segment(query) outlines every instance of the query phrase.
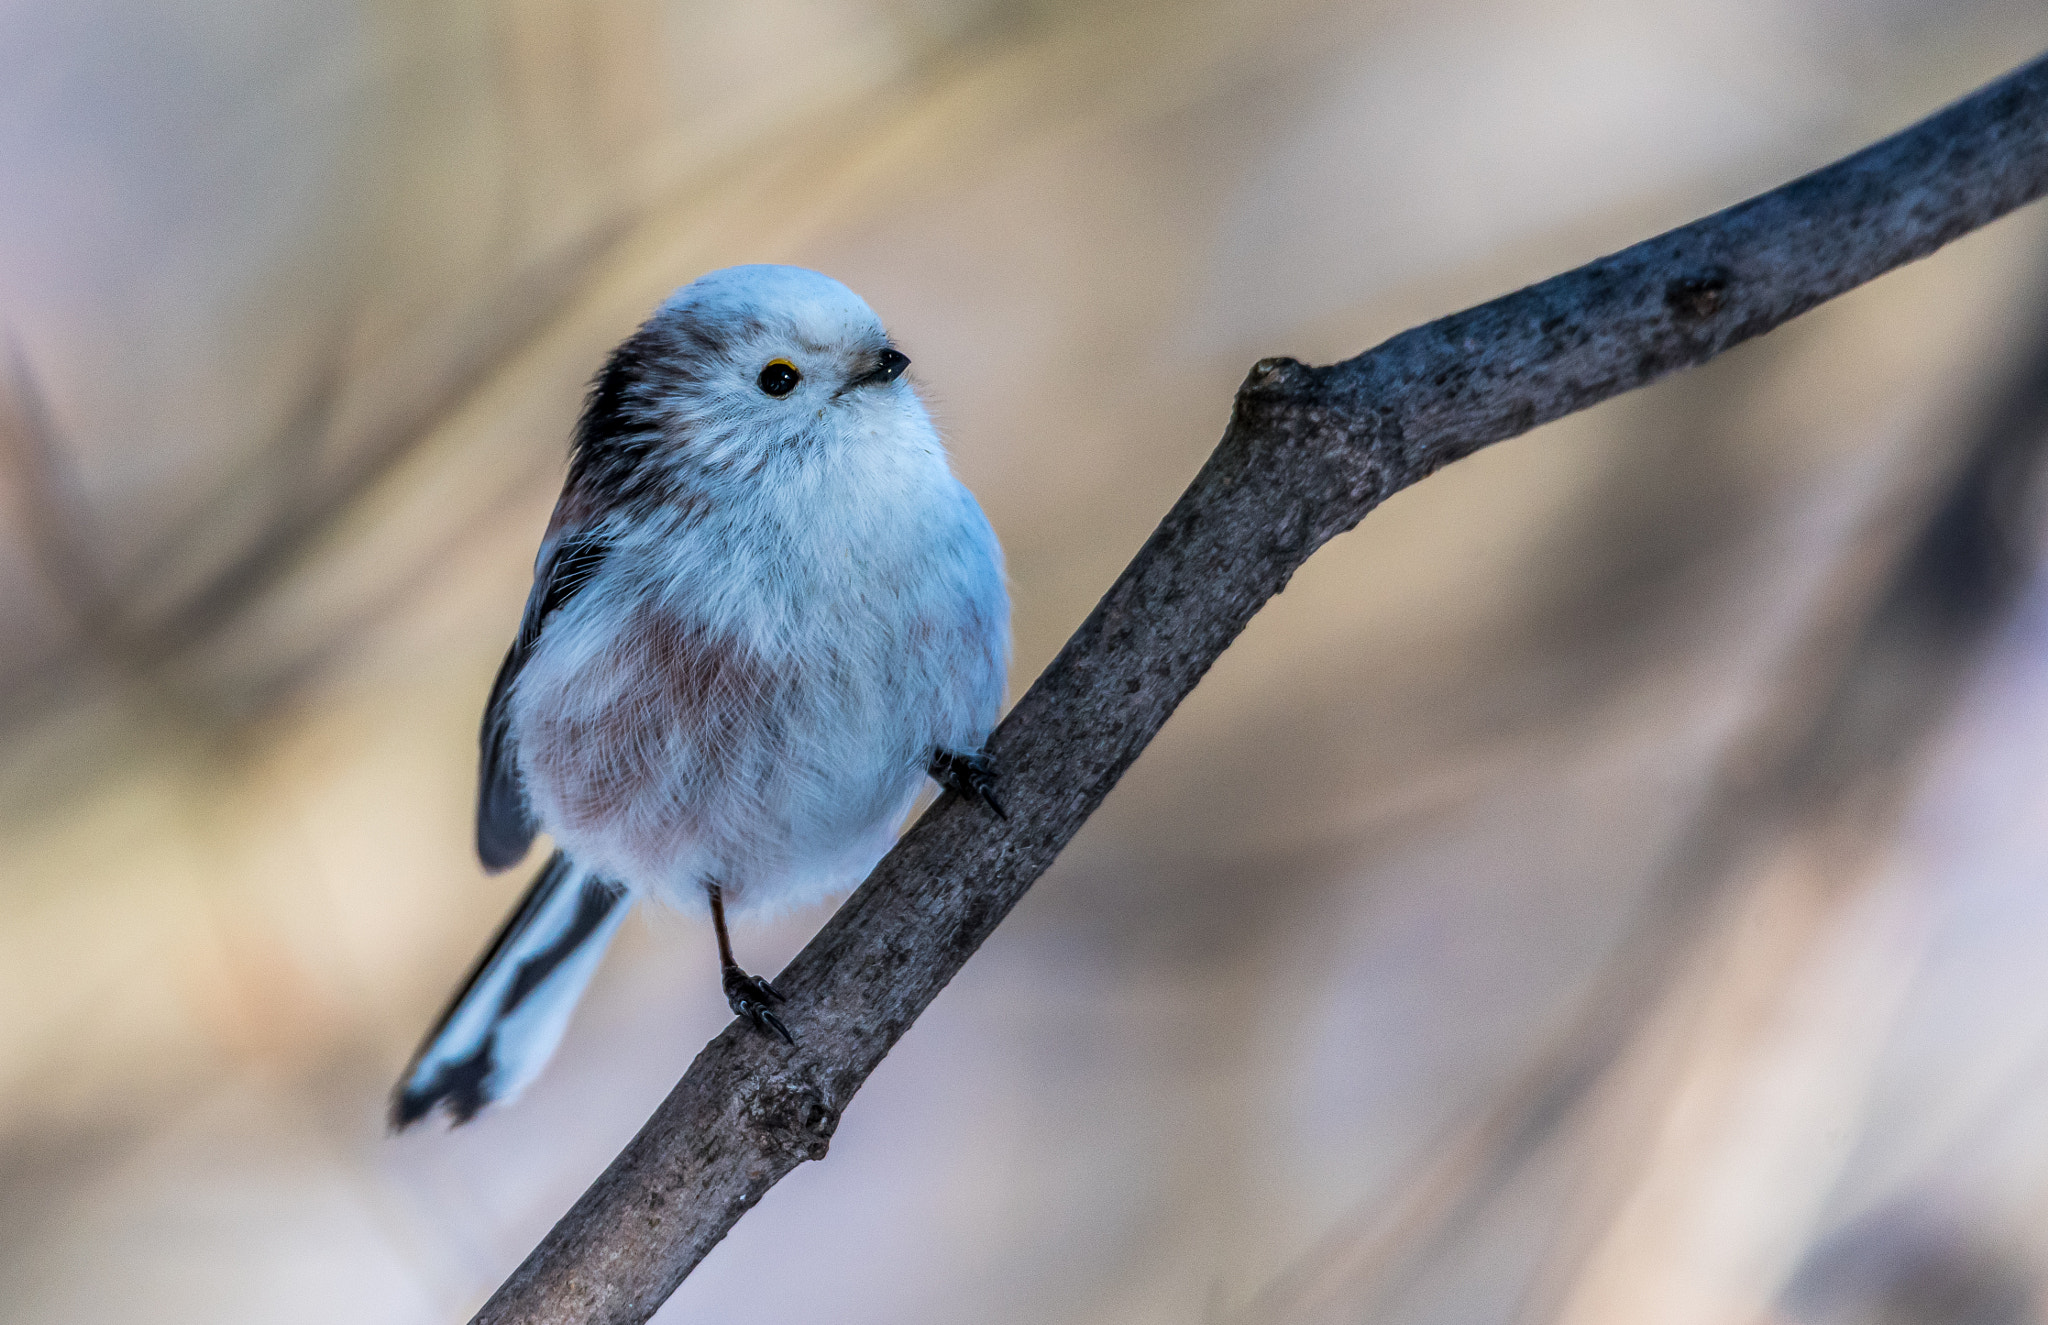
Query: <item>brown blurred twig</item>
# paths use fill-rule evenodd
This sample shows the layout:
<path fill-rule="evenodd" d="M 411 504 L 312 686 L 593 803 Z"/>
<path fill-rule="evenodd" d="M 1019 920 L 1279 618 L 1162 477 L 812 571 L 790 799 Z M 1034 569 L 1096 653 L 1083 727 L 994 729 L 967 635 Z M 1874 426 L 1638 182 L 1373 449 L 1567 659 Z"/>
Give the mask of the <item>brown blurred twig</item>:
<path fill-rule="evenodd" d="M 1703 361 L 2048 192 L 2048 59 L 2039 60 L 1884 142 L 1758 198 L 1517 293 L 1410 331 L 1355 359 L 1318 369 L 1281 358 L 1260 362 L 1239 392 L 1222 442 L 1182 498 L 997 733 L 991 749 L 1008 771 L 1006 824 L 947 796 L 930 811 L 780 977 L 800 1043 L 792 1049 L 731 1028 L 709 1044 L 645 1127 L 475 1318 L 481 1322 L 643 1322 L 747 1209 L 802 1160 L 822 1157 L 843 1109 L 876 1065 L 1054 858 L 1237 633 L 1313 551 L 1399 490 L 1473 451 Z"/>
<path fill-rule="evenodd" d="M 229 473 L 190 515 L 137 555 L 133 569 L 118 575 L 103 562 L 94 512 L 41 383 L 20 346 L 10 344 L 0 372 L 0 392 L 14 407 L 0 419 L 0 473 L 19 487 L 22 518 L 37 566 L 78 624 L 69 657 L 36 666 L 35 678 L 13 677 L 0 703 L 0 729 L 49 702 L 44 686 L 64 687 L 89 659 L 132 679 L 149 679 L 165 662 L 209 642 L 286 581 L 352 508 L 561 312 L 627 227 L 615 218 L 598 223 L 519 269 L 473 324 L 478 329 L 415 388 L 394 393 L 359 426 L 333 436 L 346 389 L 357 375 L 341 349 L 348 325 L 339 326 L 272 440 L 252 452 L 256 460 Z M 170 577 L 187 569 L 192 551 L 254 485 L 274 492 L 263 517 L 234 552 L 193 584 L 165 593 Z M 323 468 L 312 463 L 322 444 L 335 445 L 340 458 Z"/>
<path fill-rule="evenodd" d="M 8 342 L 4 391 L 15 407 L 8 418 L 0 419 L 0 472 L 12 477 L 28 545 L 51 587 L 76 618 L 80 635 L 102 652 L 124 651 L 131 646 L 116 595 L 106 583 L 92 546 L 92 527 L 84 492 L 66 460 L 48 404 L 20 344 Z"/>

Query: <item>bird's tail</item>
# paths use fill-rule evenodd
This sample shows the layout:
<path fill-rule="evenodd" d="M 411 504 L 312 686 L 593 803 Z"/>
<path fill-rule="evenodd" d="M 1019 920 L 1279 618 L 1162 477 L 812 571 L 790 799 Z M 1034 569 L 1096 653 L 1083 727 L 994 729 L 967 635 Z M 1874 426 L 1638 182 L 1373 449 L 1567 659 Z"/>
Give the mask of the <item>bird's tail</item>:
<path fill-rule="evenodd" d="M 622 888 L 595 876 L 556 851 L 416 1053 L 392 1098 L 391 1123 L 403 1130 L 443 1102 L 454 1124 L 466 1122 L 487 1105 L 512 1100 L 537 1076 L 558 1045 L 573 1010 L 630 905 Z"/>

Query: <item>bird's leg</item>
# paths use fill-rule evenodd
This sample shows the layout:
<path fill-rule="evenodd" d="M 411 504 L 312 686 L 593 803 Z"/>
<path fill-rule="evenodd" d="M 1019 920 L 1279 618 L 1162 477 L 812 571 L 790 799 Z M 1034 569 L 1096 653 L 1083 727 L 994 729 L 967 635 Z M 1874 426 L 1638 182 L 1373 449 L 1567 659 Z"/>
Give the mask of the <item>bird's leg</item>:
<path fill-rule="evenodd" d="M 771 1009 L 772 1005 L 784 1001 L 784 997 L 766 980 L 744 972 L 735 961 L 726 924 L 720 885 L 714 883 L 706 885 L 721 961 L 722 985 L 730 1007 L 734 1014 L 747 1020 L 764 1033 L 776 1034 L 786 1043 L 794 1045 L 793 1035 Z"/>
<path fill-rule="evenodd" d="M 943 788 L 953 791 L 966 799 L 982 801 L 999 819 L 1007 820 L 1007 813 L 994 795 L 994 783 L 1001 773 L 990 757 L 983 751 L 965 753 L 941 748 L 934 750 L 927 772 Z"/>

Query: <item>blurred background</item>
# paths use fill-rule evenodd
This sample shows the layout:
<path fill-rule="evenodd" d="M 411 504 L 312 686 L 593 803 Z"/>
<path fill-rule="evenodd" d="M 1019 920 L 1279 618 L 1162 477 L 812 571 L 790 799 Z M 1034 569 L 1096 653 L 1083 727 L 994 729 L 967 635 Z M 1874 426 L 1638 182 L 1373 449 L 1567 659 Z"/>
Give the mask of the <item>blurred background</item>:
<path fill-rule="evenodd" d="M 674 0 L 325 5 L 77 0 L 0 6 L 0 1237 L 0 1313 L 13 1322 L 459 1321 L 472 1311 L 634 1130 L 726 1014 L 708 932 L 658 915 L 632 921 L 550 1071 L 520 1104 L 461 1129 L 385 1134 L 384 1093 L 524 878 L 483 876 L 468 854 L 476 716 L 520 608 L 583 385 L 609 348 L 675 286 L 728 262 L 794 261 L 844 278 L 888 321 L 1011 555 L 1021 692 L 1214 445 L 1245 367 L 1267 353 L 1326 361 L 1760 191 L 1899 127 L 2048 47 L 2039 0 L 1186 0 Z M 664 1321 L 2007 1325 L 2048 1320 L 2048 828 L 2048 213 L 2035 208 L 1694 372 L 1480 454 L 1402 495 L 1316 558 L 1228 654 L 1079 839 L 874 1077 L 833 1142 L 742 1222 L 661 1313 Z M 749 966 L 772 972 L 824 919 L 814 912 L 739 936 Z"/>

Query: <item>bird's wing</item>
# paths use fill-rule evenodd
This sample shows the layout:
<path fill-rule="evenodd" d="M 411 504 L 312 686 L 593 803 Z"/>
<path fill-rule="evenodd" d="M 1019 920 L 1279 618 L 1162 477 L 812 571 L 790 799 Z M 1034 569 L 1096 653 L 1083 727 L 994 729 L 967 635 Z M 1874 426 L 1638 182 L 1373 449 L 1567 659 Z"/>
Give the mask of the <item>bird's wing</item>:
<path fill-rule="evenodd" d="M 480 770 L 475 841 L 480 861 L 493 872 L 507 868 L 524 858 L 537 829 L 519 777 L 511 726 L 510 697 L 517 678 L 549 618 L 589 583 L 602 565 L 608 546 L 603 538 L 589 531 L 555 533 L 544 543 L 519 630 L 497 674 L 484 713 L 480 734 Z"/>

